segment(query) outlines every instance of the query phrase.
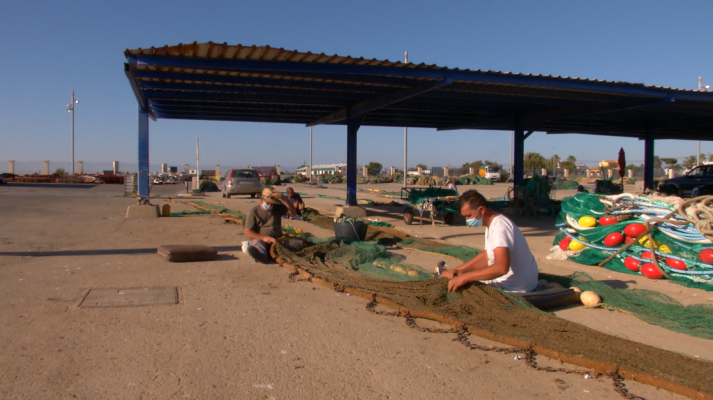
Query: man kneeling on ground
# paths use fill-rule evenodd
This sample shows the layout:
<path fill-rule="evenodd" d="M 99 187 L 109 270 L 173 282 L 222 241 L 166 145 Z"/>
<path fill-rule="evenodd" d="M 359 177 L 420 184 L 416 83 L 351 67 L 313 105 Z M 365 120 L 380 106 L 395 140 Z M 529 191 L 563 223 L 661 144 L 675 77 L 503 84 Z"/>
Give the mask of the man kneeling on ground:
<path fill-rule="evenodd" d="M 245 225 L 245 235 L 249 240 L 247 252 L 252 258 L 261 263 L 268 263 L 270 260 L 269 251 L 269 247 L 278 238 L 282 236 L 281 219 L 286 214 L 292 216 L 296 216 L 296 210 L 290 201 L 281 193 L 271 188 L 266 188 L 262 191 L 260 204 L 252 208 L 247 215 Z"/>
<path fill-rule="evenodd" d="M 529 248 L 524 236 L 517 226 L 508 218 L 490 209 L 484 197 L 475 190 L 470 190 L 460 195 L 459 202 L 460 213 L 466 218 L 466 224 L 471 227 L 485 226 L 485 250 L 481 252 L 475 257 L 456 268 L 442 272 L 442 276 L 449 279 L 448 290 L 453 292 L 471 282 L 480 281 L 491 286 L 510 292 L 530 292 L 536 288 L 538 280 L 538 269 L 536 261 Z"/>

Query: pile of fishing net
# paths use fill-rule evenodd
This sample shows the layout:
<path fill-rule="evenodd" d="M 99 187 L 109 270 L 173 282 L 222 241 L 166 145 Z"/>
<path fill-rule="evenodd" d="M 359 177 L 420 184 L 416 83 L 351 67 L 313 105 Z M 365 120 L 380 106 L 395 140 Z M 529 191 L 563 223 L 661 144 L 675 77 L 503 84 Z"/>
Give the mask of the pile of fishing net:
<path fill-rule="evenodd" d="M 339 175 L 327 174 L 326 174 L 319 176 L 318 183 L 323 184 L 336 184 L 341 183 L 343 182 L 343 178 Z"/>
<path fill-rule="evenodd" d="M 214 182 L 208 179 L 204 179 L 199 181 L 199 190 L 202 192 L 215 192 L 220 191 L 220 190 Z"/>
<path fill-rule="evenodd" d="M 365 184 L 369 183 L 369 178 L 363 177 L 358 177 L 357 180 L 357 184 Z"/>
<path fill-rule="evenodd" d="M 567 180 L 563 181 L 559 181 L 557 182 L 553 185 L 554 189 L 559 190 L 568 190 L 577 189 L 580 184 L 575 180 Z"/>
<path fill-rule="evenodd" d="M 380 176 L 376 176 L 369 178 L 368 183 L 375 184 L 384 183 L 388 183 L 392 182 L 392 179 L 390 177 Z"/>
<path fill-rule="evenodd" d="M 295 245 L 293 236 L 279 239 L 272 249 L 272 254 L 280 264 L 295 271 L 312 282 L 387 305 L 415 318 L 426 318 L 461 327 L 469 332 L 524 349 L 529 348 L 556 359 L 594 368 L 606 374 L 618 368 L 620 374 L 641 379 L 655 379 L 657 386 L 681 392 L 686 390 L 713 395 L 713 387 L 710 382 L 713 365 L 709 362 L 634 342 L 598 331 L 538 310 L 520 298 L 480 283 L 471 284 L 456 293 L 447 292 L 448 279 L 437 278 L 419 266 L 406 263 L 389 255 L 389 246 L 413 246 L 419 239 L 408 242 L 408 238 L 369 227 L 368 242 L 339 242 L 333 239 L 323 239 L 318 243 L 303 239 L 302 243 Z M 419 251 L 432 251 L 426 247 Z"/>
<path fill-rule="evenodd" d="M 656 280 L 663 276 L 690 287 L 713 290 L 713 232 L 712 228 L 713 214 L 710 207 L 713 202 L 713 197 L 709 196 L 683 201 L 680 197 L 650 197 L 625 194 L 606 196 L 584 193 L 563 199 L 557 225 L 562 232 L 555 237 L 551 258 L 568 259 L 578 263 L 590 265 L 601 264 L 606 261 L 602 266 L 615 271 L 646 276 Z"/>
<path fill-rule="evenodd" d="M 392 176 L 392 181 L 395 183 L 403 183 L 404 176 L 402 175 L 404 174 L 396 174 Z"/>
<path fill-rule="evenodd" d="M 430 176 L 422 176 L 417 180 L 416 185 L 427 186 L 434 186 L 438 184 L 438 183 L 434 177 Z"/>
<path fill-rule="evenodd" d="M 170 198 L 165 198 L 166 201 L 190 205 L 202 211 L 205 211 L 211 214 L 217 214 L 220 216 L 225 218 L 230 221 L 244 224 L 246 214 L 236 210 L 232 210 L 220 205 L 209 203 L 202 201 L 186 201 L 174 200 Z M 190 214 L 190 212 L 179 212 L 175 213 L 171 213 L 171 216 L 180 216 Z M 197 212 L 192 214 L 205 214 L 202 212 Z"/>
<path fill-rule="evenodd" d="M 456 185 L 491 185 L 494 183 L 489 179 L 485 178 L 479 175 L 463 175 L 456 179 Z"/>

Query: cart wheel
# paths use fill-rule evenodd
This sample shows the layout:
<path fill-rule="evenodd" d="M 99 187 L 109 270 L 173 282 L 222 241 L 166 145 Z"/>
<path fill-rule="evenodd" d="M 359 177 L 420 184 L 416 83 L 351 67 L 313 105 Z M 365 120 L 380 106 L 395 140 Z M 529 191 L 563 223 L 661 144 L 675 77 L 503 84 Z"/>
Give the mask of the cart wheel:
<path fill-rule="evenodd" d="M 444 223 L 448 225 L 452 225 L 454 221 L 454 213 L 452 212 L 445 212 L 443 216 Z"/>
<path fill-rule="evenodd" d="M 404 212 L 404 221 L 407 225 L 411 225 L 413 221 L 413 211 L 410 209 L 405 209 Z"/>

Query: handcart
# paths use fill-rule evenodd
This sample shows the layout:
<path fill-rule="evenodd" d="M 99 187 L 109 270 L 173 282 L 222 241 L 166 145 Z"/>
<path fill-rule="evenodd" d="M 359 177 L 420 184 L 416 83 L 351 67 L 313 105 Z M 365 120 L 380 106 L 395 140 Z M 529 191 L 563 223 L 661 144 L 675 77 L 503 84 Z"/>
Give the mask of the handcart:
<path fill-rule="evenodd" d="M 424 214 L 426 213 L 430 214 L 432 225 L 435 225 L 435 219 L 439 213 L 442 215 L 443 223 L 450 225 L 454 222 L 456 213 L 459 213 L 458 204 L 458 194 L 455 190 L 436 187 L 431 187 L 427 188 L 402 188 L 400 199 L 409 201 L 404 211 L 404 222 L 408 225 L 412 224 L 416 212 L 420 217 L 419 224 L 421 227 Z"/>
<path fill-rule="evenodd" d="M 536 175 L 533 178 L 525 179 L 522 184 L 509 188 L 506 194 L 508 208 L 523 216 L 530 214 L 536 218 L 541 214 L 548 214 L 555 217 L 559 212 L 561 202 L 552 199 L 555 197 L 556 191 L 547 178 Z"/>

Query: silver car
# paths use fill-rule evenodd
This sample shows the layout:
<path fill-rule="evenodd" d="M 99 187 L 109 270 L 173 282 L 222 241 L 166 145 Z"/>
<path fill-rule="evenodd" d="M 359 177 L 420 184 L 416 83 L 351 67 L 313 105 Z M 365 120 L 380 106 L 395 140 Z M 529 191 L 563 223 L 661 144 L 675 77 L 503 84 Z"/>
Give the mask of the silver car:
<path fill-rule="evenodd" d="M 223 191 L 223 197 L 228 198 L 232 195 L 245 194 L 250 194 L 252 198 L 261 193 L 263 186 L 256 171 L 252 169 L 230 169 L 223 177 L 224 184 Z"/>

